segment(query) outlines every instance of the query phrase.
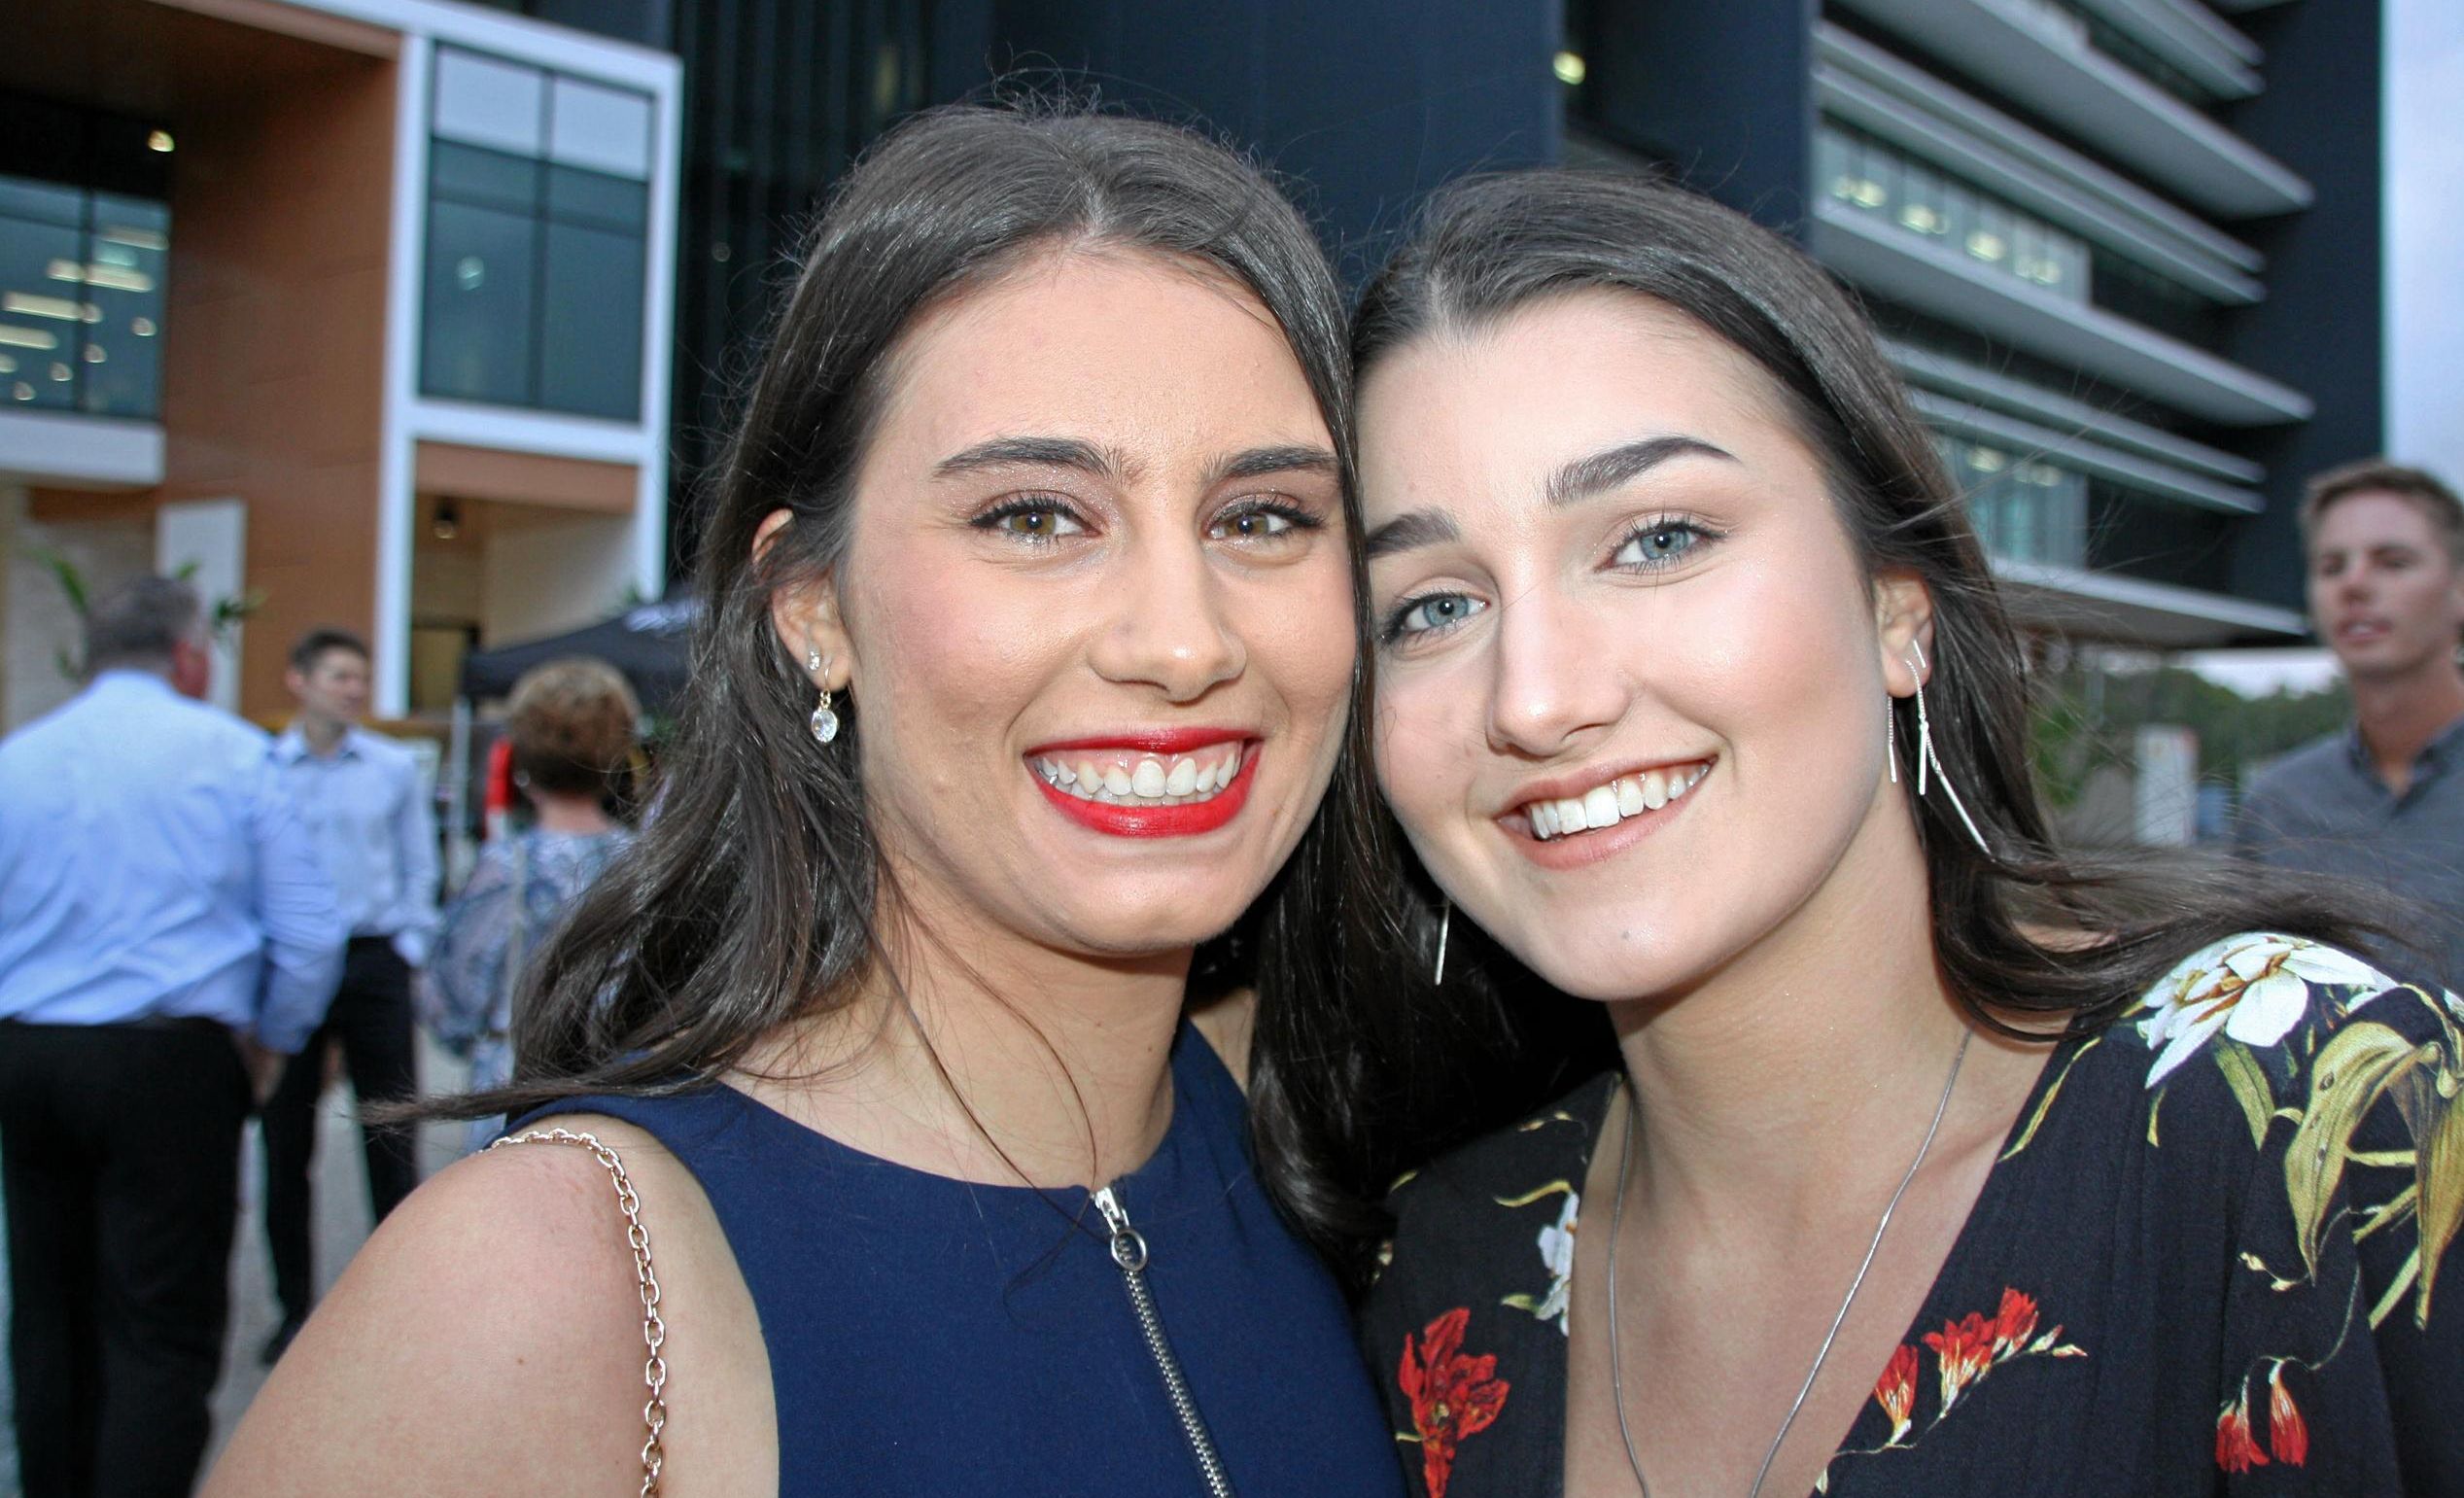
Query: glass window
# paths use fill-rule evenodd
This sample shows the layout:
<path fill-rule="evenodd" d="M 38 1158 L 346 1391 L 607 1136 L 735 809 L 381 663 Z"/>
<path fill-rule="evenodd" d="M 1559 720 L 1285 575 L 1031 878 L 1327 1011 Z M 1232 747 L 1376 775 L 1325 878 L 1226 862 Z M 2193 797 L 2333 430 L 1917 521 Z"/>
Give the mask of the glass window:
<path fill-rule="evenodd" d="M 6 381 L 9 406 L 68 409 L 76 405 L 75 378 L 87 308 L 80 280 L 61 281 L 56 273 L 76 274 L 81 268 L 83 236 L 78 227 L 0 218 L 0 355 L 10 366 L 0 376 Z"/>
<path fill-rule="evenodd" d="M 538 192 L 538 167 L 534 159 L 439 141 L 433 146 L 432 180 L 434 193 L 463 201 L 529 213 L 537 207 Z"/>
<path fill-rule="evenodd" d="M 449 51 L 438 54 L 436 137 L 432 141 L 429 245 L 422 341 L 422 389 L 432 395 L 626 420 L 640 420 L 651 110 L 646 96 Z M 537 126 L 525 134 L 512 123 L 523 108 Z"/>
<path fill-rule="evenodd" d="M 2016 209 L 1883 141 L 1826 121 L 1819 131 L 1824 189 L 1831 196 L 1891 219 L 1900 229 L 1956 246 L 1968 258 L 2076 300 L 2087 300 L 2089 251 L 2084 241 Z"/>
<path fill-rule="evenodd" d="M 635 230 L 637 238 L 647 223 L 647 190 L 643 184 L 568 166 L 558 165 L 548 167 L 548 211 L 556 218 L 592 223 L 604 227 Z"/>
<path fill-rule="evenodd" d="M 557 161 L 641 181 L 650 176 L 650 101 L 642 95 L 560 77 L 554 82 L 548 155 Z"/>
<path fill-rule="evenodd" d="M 431 202 L 424 302 L 423 350 L 424 386 L 431 395 L 507 404 L 530 404 L 538 225 L 531 216 L 441 200 Z"/>
<path fill-rule="evenodd" d="M 541 404 L 554 409 L 603 417 L 631 418 L 641 411 L 642 330 L 644 253 L 642 236 L 550 221 L 546 227 L 548 272 L 541 324 Z"/>
<path fill-rule="evenodd" d="M 97 414 L 152 414 L 157 406 L 161 363 L 160 327 L 164 317 L 168 253 L 169 213 L 161 203 L 99 192 L 92 199 L 92 224 L 84 272 L 86 298 L 98 314 L 84 324 L 85 341 L 80 353 L 84 378 L 79 402 L 81 409 Z"/>
<path fill-rule="evenodd" d="M 546 77 L 535 68 L 445 48 L 438 52 L 434 70 L 434 131 L 437 136 L 530 157 L 540 155 L 544 122 Z"/>

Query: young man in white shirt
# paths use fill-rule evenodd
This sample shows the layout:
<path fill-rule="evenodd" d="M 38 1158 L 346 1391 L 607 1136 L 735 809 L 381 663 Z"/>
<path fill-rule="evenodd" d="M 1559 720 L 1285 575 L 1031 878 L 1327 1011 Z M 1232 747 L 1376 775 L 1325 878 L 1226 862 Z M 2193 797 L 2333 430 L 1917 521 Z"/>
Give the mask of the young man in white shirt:
<path fill-rule="evenodd" d="M 412 972 L 423 964 L 436 925 L 436 834 L 427 786 L 409 750 L 360 726 L 370 698 L 370 658 L 364 642 L 343 630 L 323 628 L 309 632 L 295 647 L 286 679 L 299 712 L 271 751 L 336 890 L 352 932 L 342 978 L 324 1027 L 288 1067 L 263 1109 L 266 1170 L 265 1224 L 282 1320 L 261 1353 L 268 1364 L 278 1358 L 306 1318 L 315 1299 L 310 1175 L 330 1044 L 337 1044 L 361 1104 L 407 1099 L 417 1092 L 411 992 Z M 362 1119 L 371 1213 L 379 1221 L 417 1184 L 415 1137 L 404 1126 L 373 1126 Z"/>

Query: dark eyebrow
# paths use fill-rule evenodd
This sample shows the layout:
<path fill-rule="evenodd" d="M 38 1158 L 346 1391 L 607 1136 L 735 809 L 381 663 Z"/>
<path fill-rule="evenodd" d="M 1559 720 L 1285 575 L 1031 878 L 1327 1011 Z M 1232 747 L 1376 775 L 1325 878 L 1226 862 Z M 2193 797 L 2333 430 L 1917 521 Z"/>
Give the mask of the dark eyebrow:
<path fill-rule="evenodd" d="M 1336 454 L 1325 448 L 1296 444 L 1252 449 L 1234 455 L 1217 465 L 1209 482 L 1255 478 L 1282 472 L 1304 471 L 1331 477 L 1339 476 Z"/>
<path fill-rule="evenodd" d="M 1552 508 L 1574 504 L 1618 487 L 1663 464 L 1684 456 L 1705 456 L 1735 463 L 1734 455 L 1705 440 L 1683 435 L 1663 435 L 1627 442 L 1568 463 L 1550 476 L 1545 487 L 1545 501 Z"/>
<path fill-rule="evenodd" d="M 1365 543 L 1365 555 L 1369 559 L 1458 540 L 1461 532 L 1452 516 L 1443 510 L 1426 509 L 1405 513 L 1371 530 Z"/>
<path fill-rule="evenodd" d="M 1067 468 L 1117 480 L 1123 476 L 1126 467 L 1118 454 L 1079 439 L 1026 436 L 1001 436 L 975 443 L 940 461 L 935 467 L 935 476 L 949 476 L 989 469 L 1023 467 Z"/>

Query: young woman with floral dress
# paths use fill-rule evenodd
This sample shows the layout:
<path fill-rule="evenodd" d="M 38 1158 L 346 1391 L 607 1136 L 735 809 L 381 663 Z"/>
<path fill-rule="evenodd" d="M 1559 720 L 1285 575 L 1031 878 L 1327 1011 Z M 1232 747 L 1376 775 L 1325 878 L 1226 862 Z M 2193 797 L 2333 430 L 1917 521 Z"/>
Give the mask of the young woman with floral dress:
<path fill-rule="evenodd" d="M 1539 1112 L 1406 1177 L 1363 1330 L 1417 1490 L 1435 1498 L 1525 1494 L 2464 1493 L 2464 1003 L 2353 953 L 2337 895 L 2193 863 L 2091 865 L 2056 848 L 2029 783 L 2025 662 L 1985 556 L 1867 324 L 1801 252 L 1703 198 L 1636 179 L 1532 174 L 1453 189 L 1369 290 L 1356 325 L 1382 788 L 1435 889 L 1417 937 L 1443 993 L 1519 968 L 1605 1011 L 1620 1063 Z"/>

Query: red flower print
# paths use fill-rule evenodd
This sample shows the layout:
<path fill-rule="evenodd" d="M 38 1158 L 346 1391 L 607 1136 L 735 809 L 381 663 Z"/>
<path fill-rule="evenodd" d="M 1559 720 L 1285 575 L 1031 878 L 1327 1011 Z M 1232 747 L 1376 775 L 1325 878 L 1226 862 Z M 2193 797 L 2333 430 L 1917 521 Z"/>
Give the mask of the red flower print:
<path fill-rule="evenodd" d="M 1920 1367 L 1920 1355 L 1913 1346 L 1901 1344 L 1895 1350 L 1884 1374 L 1875 1387 L 1874 1396 L 1893 1421 L 1893 1431 L 1886 1445 L 1896 1445 L 1911 1429 L 1916 1394 L 1915 1382 Z"/>
<path fill-rule="evenodd" d="M 2235 1401 L 2223 1408 L 2218 1420 L 2216 1459 L 2220 1468 L 2229 1473 L 2244 1473 L 2268 1464 L 2269 1458 L 2254 1438 L 2245 1388 Z"/>
<path fill-rule="evenodd" d="M 2271 1373 L 2270 1416 L 2270 1442 L 2276 1461 L 2300 1467 L 2306 1463 L 2308 1442 L 2308 1426 L 2283 1382 L 2283 1365 L 2279 1362 Z"/>
<path fill-rule="evenodd" d="M 1991 1367 L 1999 1322 L 1973 1311 L 1957 1323 L 1946 1321 L 1942 1332 L 1926 1334 L 1922 1340 L 1938 1354 L 1942 1412 L 1947 1413 L 1962 1390 Z"/>
<path fill-rule="evenodd" d="M 1444 1498 L 1459 1441 L 1493 1424 L 1503 1408 L 1510 1385 L 1495 1376 L 1496 1355 L 1467 1356 L 1460 1351 L 1470 1317 L 1468 1307 L 1457 1307 L 1432 1320 L 1423 1330 L 1416 1351 L 1413 1338 L 1407 1334 L 1398 1373 L 1398 1385 L 1411 1405 L 1413 1423 L 1421 1445 L 1424 1478 L 1431 1498 Z"/>
<path fill-rule="evenodd" d="M 1998 1361 L 2026 1350 L 2030 1339 L 2034 1335 L 2038 1320 L 2038 1307 L 2034 1299 L 2011 1288 L 2005 1288 L 2001 1297 L 1995 1338 L 1995 1360 Z"/>

